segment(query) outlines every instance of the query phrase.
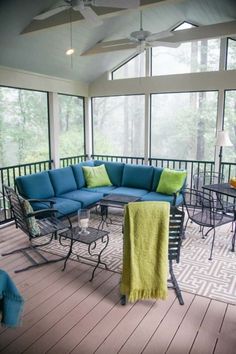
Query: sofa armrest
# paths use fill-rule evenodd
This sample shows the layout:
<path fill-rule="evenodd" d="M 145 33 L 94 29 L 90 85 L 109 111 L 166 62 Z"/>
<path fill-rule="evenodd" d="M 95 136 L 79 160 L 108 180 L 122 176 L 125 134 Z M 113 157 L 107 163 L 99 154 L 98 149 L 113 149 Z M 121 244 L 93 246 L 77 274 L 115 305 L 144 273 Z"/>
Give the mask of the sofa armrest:
<path fill-rule="evenodd" d="M 28 214 L 27 214 L 26 218 L 34 217 L 38 218 L 36 217 L 50 216 L 51 213 L 54 217 L 56 213 L 60 214 L 61 217 L 66 219 L 68 223 L 68 228 L 70 229 L 72 228 L 72 224 L 70 219 L 67 215 L 61 214 L 63 213 L 58 212 L 58 210 L 54 208 L 47 208 L 49 209 L 44 209 L 38 210 Z"/>
<path fill-rule="evenodd" d="M 47 204 L 47 202 L 50 207 L 51 209 L 56 202 L 54 200 L 48 199 L 37 199 L 33 198 L 35 199 L 29 199 L 27 200 L 31 203 L 32 202 L 38 202 Z"/>
<path fill-rule="evenodd" d="M 29 213 L 27 214 L 27 218 L 32 217 L 43 216 L 45 214 L 55 214 L 57 211 L 58 210 L 53 208 L 49 208 L 47 209 L 43 209 L 35 211 L 31 213 Z"/>
<path fill-rule="evenodd" d="M 173 193 L 173 206 L 177 206 L 176 205 L 177 196 L 181 193 L 183 194 L 183 190 L 181 186 L 181 189 L 180 189 Z"/>

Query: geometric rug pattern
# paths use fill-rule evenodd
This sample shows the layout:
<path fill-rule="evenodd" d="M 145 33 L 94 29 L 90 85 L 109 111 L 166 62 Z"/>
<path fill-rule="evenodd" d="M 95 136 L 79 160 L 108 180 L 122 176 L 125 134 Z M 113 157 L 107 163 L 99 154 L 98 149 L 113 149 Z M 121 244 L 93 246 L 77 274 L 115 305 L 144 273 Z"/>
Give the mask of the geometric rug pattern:
<path fill-rule="evenodd" d="M 174 263 L 174 272 L 178 281 L 179 285 L 182 290 L 232 304 L 236 304 L 236 254 L 230 251 L 232 234 L 230 224 L 221 227 L 216 229 L 216 235 L 212 261 L 208 261 L 212 238 L 209 234 L 206 239 L 202 239 L 199 231 L 199 227 L 195 224 L 188 223 L 186 233 L 186 237 L 182 244 L 179 264 Z M 102 260 L 107 264 L 109 270 L 120 273 L 122 269 L 122 250 L 123 246 L 122 223 L 122 211 L 114 208 L 111 218 L 114 224 L 110 224 L 103 228 L 109 231 L 109 243 L 102 256 Z M 43 249 L 46 251 L 55 254 L 64 255 L 69 251 L 65 241 L 62 247 L 58 241 L 54 241 Z M 77 242 L 73 246 L 74 253 L 71 257 L 77 260 L 76 254 L 87 256 L 87 246 Z M 100 220 L 100 214 L 92 213 L 90 224 L 91 227 L 98 227 Z M 75 217 L 74 222 L 77 222 Z"/>

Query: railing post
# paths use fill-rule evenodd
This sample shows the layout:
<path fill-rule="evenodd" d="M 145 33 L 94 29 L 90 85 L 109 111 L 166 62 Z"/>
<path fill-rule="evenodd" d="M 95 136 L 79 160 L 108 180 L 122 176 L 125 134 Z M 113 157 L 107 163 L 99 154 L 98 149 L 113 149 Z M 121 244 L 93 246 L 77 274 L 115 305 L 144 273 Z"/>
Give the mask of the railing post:
<path fill-rule="evenodd" d="M 85 155 L 87 155 L 89 160 L 90 158 L 91 160 L 92 148 L 92 138 L 93 140 L 92 131 L 92 123 L 91 104 L 91 98 L 85 97 Z"/>

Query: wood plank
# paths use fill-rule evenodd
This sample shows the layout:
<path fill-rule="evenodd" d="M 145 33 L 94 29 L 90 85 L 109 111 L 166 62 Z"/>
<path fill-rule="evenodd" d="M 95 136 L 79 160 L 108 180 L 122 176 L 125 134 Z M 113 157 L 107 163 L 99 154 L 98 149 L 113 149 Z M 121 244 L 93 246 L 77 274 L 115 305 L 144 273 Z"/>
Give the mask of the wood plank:
<path fill-rule="evenodd" d="M 25 353 L 40 353 L 44 352 L 51 353 L 57 353 L 62 351 L 69 352 L 87 332 L 93 325 L 93 323 L 99 321 L 100 316 L 102 316 L 115 304 L 109 299 L 114 296 L 114 292 L 118 293 L 117 286 L 119 279 L 118 274 L 114 274 L 103 283 L 94 291 L 85 298 L 71 311 L 66 313 L 61 320 L 56 323 L 47 331 L 44 330 L 44 335 L 39 340 L 29 347 Z M 34 330 L 38 336 L 39 329 L 38 323 Z"/>
<path fill-rule="evenodd" d="M 167 300 L 163 301 L 153 302 L 153 305 L 150 310 L 144 318 L 139 324 L 134 331 L 125 344 L 118 353 L 137 353 L 141 352 L 143 348 L 155 330 L 158 324 L 163 318 L 168 309 L 171 305 L 175 298 L 175 294 L 171 290 Z M 94 353 L 99 346 L 101 345 L 105 338 L 107 338 L 120 321 L 125 317 L 126 313 L 130 310 L 131 304 L 128 304 L 124 306 L 117 304 L 92 331 L 91 330 L 81 343 L 74 349 L 72 353 Z"/>
<path fill-rule="evenodd" d="M 205 317 L 198 332 L 195 340 L 191 350 L 191 354 L 204 354 L 213 353 L 214 349 L 219 333 L 227 306 L 225 303 L 217 301 L 212 300 L 208 309 Z"/>
<path fill-rule="evenodd" d="M 9 329 L 0 335 L 0 351 L 4 347 L 8 345 L 17 338 L 19 338 L 25 331 L 51 311 L 59 305 L 70 295 L 78 288 L 84 286 L 89 280 L 91 276 L 91 267 L 86 266 L 81 264 L 81 267 L 78 269 L 74 268 L 72 274 L 70 274 L 69 262 L 66 269 L 63 273 L 63 278 L 58 279 L 58 282 L 42 290 L 38 295 L 26 302 L 25 307 L 23 319 L 23 323 L 22 327 L 19 327 L 12 331 Z"/>
<path fill-rule="evenodd" d="M 107 353 L 111 354 L 113 353 L 117 353 L 133 332 L 135 329 L 147 314 L 155 302 L 156 301 L 137 301 L 134 305 L 126 315 L 117 325 L 111 333 L 103 342 L 96 351 L 96 353 Z"/>
<path fill-rule="evenodd" d="M 46 281 L 50 283 L 52 279 L 50 277 L 55 277 L 60 275 L 60 272 L 57 270 L 62 268 L 62 264 L 55 263 L 53 264 L 42 267 L 37 268 L 32 271 L 22 272 L 24 273 L 15 274 L 15 280 L 13 276 L 13 279 L 17 287 L 23 297 L 25 302 L 26 301 L 31 297 L 33 297 L 33 295 L 37 295 L 46 285 Z M 16 282 L 16 278 L 21 275 L 21 283 L 20 281 L 18 285 Z M 3 327 L 0 327 L 0 334 L 4 331 L 7 329 Z M 33 272 L 33 277 L 32 275 Z"/>
<path fill-rule="evenodd" d="M 63 271 L 62 273 L 63 262 L 57 262 L 59 263 L 54 263 L 37 268 L 42 271 L 34 272 L 33 276 L 25 281 L 21 282 L 18 286 L 18 289 L 21 293 L 25 301 L 27 301 L 36 296 L 43 290 L 41 289 L 46 289 L 49 285 L 51 286 L 64 276 Z M 73 272 L 75 269 L 82 270 L 79 263 L 75 262 L 70 262 L 68 270 L 69 272 Z"/>
<path fill-rule="evenodd" d="M 151 310 L 139 325 L 134 332 L 129 338 L 120 351 L 120 353 L 131 353 L 132 351 L 136 353 L 141 353 L 144 348 L 163 319 L 175 300 L 176 296 L 173 290 L 171 290 L 166 301 L 158 301 L 151 309 Z"/>
<path fill-rule="evenodd" d="M 183 319 L 190 307 L 194 299 L 195 295 L 188 293 L 184 293 L 184 306 L 179 305 L 177 298 L 170 308 L 165 317 L 156 330 L 154 334 L 143 351 L 143 353 L 147 354 L 147 353 L 151 354 L 156 353 L 165 353 L 171 341 Z"/>
<path fill-rule="evenodd" d="M 222 327 L 220 331 L 220 332 L 218 340 L 214 354 L 235 354 L 236 352 L 236 306 L 232 305 L 228 305 L 227 308 Z"/>
<path fill-rule="evenodd" d="M 193 302 L 182 321 L 166 353 L 170 354 L 174 354 L 179 352 L 182 354 L 189 353 L 193 342 L 200 327 L 202 321 L 205 315 L 207 310 L 210 303 L 210 299 L 203 297 L 195 297 Z"/>

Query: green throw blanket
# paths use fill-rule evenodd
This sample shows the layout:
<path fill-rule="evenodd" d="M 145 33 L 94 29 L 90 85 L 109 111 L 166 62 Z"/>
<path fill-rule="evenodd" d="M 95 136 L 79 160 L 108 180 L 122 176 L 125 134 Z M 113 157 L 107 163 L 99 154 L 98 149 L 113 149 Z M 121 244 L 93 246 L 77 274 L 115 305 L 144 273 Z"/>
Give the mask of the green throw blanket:
<path fill-rule="evenodd" d="M 129 301 L 133 302 L 139 299 L 165 299 L 167 296 L 168 258 L 169 217 L 170 205 L 168 202 L 134 202 L 127 205 L 125 210 L 124 229 L 123 269 L 122 274 L 120 290 L 121 294 L 127 296 Z"/>

